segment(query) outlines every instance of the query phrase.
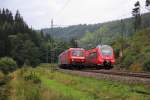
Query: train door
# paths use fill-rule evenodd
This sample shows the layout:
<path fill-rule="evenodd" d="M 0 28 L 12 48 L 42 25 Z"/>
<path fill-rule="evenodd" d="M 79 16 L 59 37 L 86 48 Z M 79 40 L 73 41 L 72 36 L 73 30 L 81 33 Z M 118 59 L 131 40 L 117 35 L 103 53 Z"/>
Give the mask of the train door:
<path fill-rule="evenodd" d="M 90 52 L 90 57 L 89 55 L 90 59 L 90 63 L 95 64 L 97 64 L 97 51 L 96 50 L 92 50 L 94 51 Z"/>

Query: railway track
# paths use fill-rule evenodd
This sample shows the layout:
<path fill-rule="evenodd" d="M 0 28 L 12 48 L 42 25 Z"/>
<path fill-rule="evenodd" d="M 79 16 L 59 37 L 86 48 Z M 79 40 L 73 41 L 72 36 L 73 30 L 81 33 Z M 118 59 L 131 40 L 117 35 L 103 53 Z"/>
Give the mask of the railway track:
<path fill-rule="evenodd" d="M 124 83 L 133 84 L 131 83 L 138 84 L 142 84 L 140 83 L 148 85 L 150 84 L 150 73 L 145 73 L 141 72 L 143 73 L 128 72 L 116 70 L 87 70 L 89 69 L 83 70 L 74 70 L 62 69 L 58 69 L 58 71 L 65 73 L 77 75 L 82 76 L 94 78 L 102 80 L 105 79 L 103 80 L 119 81 Z"/>
<path fill-rule="evenodd" d="M 134 77 L 145 78 L 150 79 L 150 74 L 148 73 L 144 73 L 130 72 L 121 71 L 113 70 L 108 70 L 110 71 L 106 70 L 86 70 L 83 72 L 90 72 L 95 73 L 99 73 L 111 75 L 116 75 L 123 76 Z"/>

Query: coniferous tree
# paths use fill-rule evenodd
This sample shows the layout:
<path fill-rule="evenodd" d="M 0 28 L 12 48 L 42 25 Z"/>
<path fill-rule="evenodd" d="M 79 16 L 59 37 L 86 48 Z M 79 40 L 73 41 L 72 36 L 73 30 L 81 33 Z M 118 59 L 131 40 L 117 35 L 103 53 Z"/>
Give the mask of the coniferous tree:
<path fill-rule="evenodd" d="M 7 9 L 3 9 L 5 8 L 1 9 L 0 10 L 0 57 L 4 57 L 7 56 L 11 57 L 15 60 L 19 66 L 20 67 L 24 64 L 35 66 L 40 63 L 42 62 L 43 63 L 47 62 L 46 56 L 48 55 L 46 54 L 52 55 L 50 51 L 52 49 L 56 51 L 56 53 L 53 58 L 55 58 L 54 59 L 56 63 L 57 57 L 59 54 L 60 53 L 66 49 L 67 49 L 69 44 L 65 43 L 64 42 L 62 46 L 62 41 L 58 42 L 58 40 L 52 39 L 54 38 L 50 35 L 46 35 L 42 33 L 44 32 L 39 33 L 41 32 L 38 33 L 32 29 L 28 27 L 28 26 L 23 19 L 18 10 L 13 18 L 12 12 Z M 49 58 L 48 60 L 50 60 Z"/>
<path fill-rule="evenodd" d="M 134 7 L 132 11 L 132 15 L 133 15 L 135 19 L 134 23 L 134 27 L 135 31 L 136 31 L 141 28 L 141 20 L 140 7 L 140 2 L 138 0 L 134 5 L 135 9 Z"/>
<path fill-rule="evenodd" d="M 76 39 L 72 38 L 70 41 L 71 47 L 76 48 L 78 47 L 78 44 Z"/>
<path fill-rule="evenodd" d="M 146 3 L 145 5 L 148 10 L 150 10 L 150 0 L 146 0 L 145 4 Z"/>

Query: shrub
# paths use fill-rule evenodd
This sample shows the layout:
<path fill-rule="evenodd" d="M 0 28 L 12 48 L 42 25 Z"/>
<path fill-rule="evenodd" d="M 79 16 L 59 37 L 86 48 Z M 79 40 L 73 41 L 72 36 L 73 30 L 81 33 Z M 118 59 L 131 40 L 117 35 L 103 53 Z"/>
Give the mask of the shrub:
<path fill-rule="evenodd" d="M 135 52 L 134 48 L 133 50 L 130 48 L 124 51 L 123 64 L 129 67 L 132 63 L 133 64 L 136 59 L 137 59 L 138 54 L 139 53 Z"/>
<path fill-rule="evenodd" d="M 129 55 L 125 57 L 123 63 L 124 65 L 129 66 L 134 62 L 135 58 L 134 56 L 130 55 Z"/>
<path fill-rule="evenodd" d="M 0 71 L 0 80 L 4 78 L 4 74 Z"/>
<path fill-rule="evenodd" d="M 4 74 L 8 74 L 10 72 L 14 71 L 17 67 L 16 61 L 11 58 L 7 57 L 4 57 L 0 59 L 0 69 Z"/>
<path fill-rule="evenodd" d="M 136 64 L 132 64 L 129 69 L 131 70 L 129 71 L 136 72 L 141 72 L 142 70 L 141 64 L 137 63 Z"/>
<path fill-rule="evenodd" d="M 47 63 L 43 63 L 38 66 L 39 67 L 45 68 L 49 68 L 49 70 L 53 72 L 54 71 L 56 70 L 57 66 L 57 64 L 51 64 Z"/>
<path fill-rule="evenodd" d="M 30 71 L 32 72 L 26 74 L 24 77 L 25 80 L 28 81 L 30 81 L 28 80 L 34 81 L 32 82 L 36 84 L 41 83 L 41 79 L 40 79 L 39 75 L 38 75 L 34 72 Z"/>
<path fill-rule="evenodd" d="M 150 71 L 150 60 L 148 60 L 144 62 L 143 66 L 145 71 Z"/>
<path fill-rule="evenodd" d="M 119 57 L 119 53 L 120 49 L 116 48 L 114 49 L 115 57 L 118 58 Z"/>

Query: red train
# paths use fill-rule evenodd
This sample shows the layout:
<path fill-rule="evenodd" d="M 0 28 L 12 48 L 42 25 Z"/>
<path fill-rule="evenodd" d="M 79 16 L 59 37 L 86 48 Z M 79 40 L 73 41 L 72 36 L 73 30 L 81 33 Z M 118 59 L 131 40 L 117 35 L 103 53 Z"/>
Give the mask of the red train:
<path fill-rule="evenodd" d="M 100 68 L 110 69 L 112 68 L 115 62 L 114 52 L 112 48 L 110 46 L 106 45 L 99 45 L 95 48 L 90 50 L 85 50 L 82 48 L 71 48 L 67 50 L 59 55 L 59 61 L 60 67 L 65 68 L 65 67 L 70 68 L 75 67 L 79 68 L 89 66 L 97 66 L 95 67 Z"/>
<path fill-rule="evenodd" d="M 109 46 L 107 45 L 98 45 L 96 48 L 89 50 L 86 51 L 86 63 L 87 65 L 91 65 L 94 66 L 94 65 L 99 68 L 111 69 L 113 66 L 115 62 L 115 58 L 113 49 Z"/>
<path fill-rule="evenodd" d="M 63 52 L 59 55 L 59 63 L 60 67 L 64 68 L 67 67 L 72 68 L 74 66 L 78 66 L 79 67 L 84 65 L 85 63 L 85 50 L 82 48 L 69 48 L 69 49 Z"/>

